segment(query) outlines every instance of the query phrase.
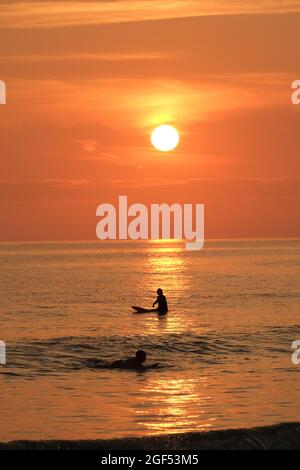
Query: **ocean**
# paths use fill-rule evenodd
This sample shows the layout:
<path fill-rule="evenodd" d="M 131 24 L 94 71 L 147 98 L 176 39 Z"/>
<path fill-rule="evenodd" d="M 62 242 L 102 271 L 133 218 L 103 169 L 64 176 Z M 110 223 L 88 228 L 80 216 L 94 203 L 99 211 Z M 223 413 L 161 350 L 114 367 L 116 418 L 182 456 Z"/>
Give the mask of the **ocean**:
<path fill-rule="evenodd" d="M 0 243 L 0 339 L 6 342 L 7 365 L 0 365 L 0 398 L 1 418 L 0 441 L 20 439 L 97 439 L 243 428 L 300 420 L 300 366 L 291 363 L 292 341 L 300 340 L 299 293 L 300 240 L 210 240 L 201 251 L 186 251 L 182 242 L 173 241 L 141 242 Z M 145 349 L 148 364 L 159 363 L 158 367 L 144 371 L 113 370 L 108 367 L 113 360 L 134 355 L 136 349 Z M 155 314 L 133 314 L 131 304 L 151 308 L 158 287 L 162 288 L 168 300 L 170 310 L 167 316 L 159 317 Z"/>

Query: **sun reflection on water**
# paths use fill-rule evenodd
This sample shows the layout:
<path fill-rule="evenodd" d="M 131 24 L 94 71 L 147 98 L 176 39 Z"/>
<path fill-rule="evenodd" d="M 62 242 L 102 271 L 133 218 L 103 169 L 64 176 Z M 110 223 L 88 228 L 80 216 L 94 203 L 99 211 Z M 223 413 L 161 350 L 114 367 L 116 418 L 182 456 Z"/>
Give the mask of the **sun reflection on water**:
<path fill-rule="evenodd" d="M 181 317 L 180 310 L 177 306 L 183 303 L 187 297 L 190 286 L 190 278 L 186 275 L 186 259 L 183 254 L 184 250 L 172 241 L 167 243 L 166 240 L 157 240 L 154 247 L 153 245 L 146 250 L 147 255 L 144 260 L 143 270 L 149 274 L 145 278 L 147 285 L 143 284 L 142 289 L 151 292 L 155 293 L 158 287 L 162 288 L 168 300 L 169 306 L 169 313 L 167 317 L 161 318 L 159 322 L 160 326 L 159 330 L 165 329 L 169 332 L 180 332 L 184 327 L 184 323 Z"/>
<path fill-rule="evenodd" d="M 154 377 L 142 387 L 140 391 L 140 404 L 143 406 L 135 408 L 136 420 L 139 426 L 143 426 L 146 432 L 153 434 L 172 433 L 178 432 L 178 430 L 186 431 L 201 430 L 212 428 L 215 418 L 204 416 L 207 405 L 211 398 L 205 391 L 207 384 L 207 377 L 195 378 L 172 378 Z M 200 418 L 203 414 L 203 419 Z"/>

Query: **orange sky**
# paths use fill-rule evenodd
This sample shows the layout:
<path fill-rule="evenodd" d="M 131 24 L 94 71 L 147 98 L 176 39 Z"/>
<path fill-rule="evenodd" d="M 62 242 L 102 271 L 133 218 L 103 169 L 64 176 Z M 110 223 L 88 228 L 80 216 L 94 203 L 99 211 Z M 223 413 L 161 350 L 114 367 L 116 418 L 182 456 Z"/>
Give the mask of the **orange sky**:
<path fill-rule="evenodd" d="M 117 0 L 97 2 L 18 2 L 4 0 L 0 7 L 0 79 L 7 83 L 7 104 L 0 106 L 0 189 L 1 225 L 0 240 L 34 240 L 95 239 L 96 207 L 102 202 L 116 202 L 120 194 L 128 195 L 130 202 L 205 203 L 206 237 L 260 237 L 299 236 L 299 142 L 300 106 L 291 105 L 291 82 L 300 78 L 299 48 L 300 30 L 300 1 L 264 0 L 253 2 L 246 0 L 167 0 Z M 173 123 L 181 133 L 181 144 L 170 154 L 159 153 L 150 146 L 150 133 L 153 127 L 163 123 Z"/>

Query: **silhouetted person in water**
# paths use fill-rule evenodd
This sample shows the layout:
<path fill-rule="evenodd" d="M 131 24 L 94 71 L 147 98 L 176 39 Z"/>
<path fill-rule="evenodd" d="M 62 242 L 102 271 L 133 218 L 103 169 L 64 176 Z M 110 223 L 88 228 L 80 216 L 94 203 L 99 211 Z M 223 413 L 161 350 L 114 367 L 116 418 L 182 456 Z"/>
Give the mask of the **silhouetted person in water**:
<path fill-rule="evenodd" d="M 161 315 L 167 314 L 168 310 L 167 300 L 161 288 L 160 288 L 158 289 L 157 290 L 157 299 L 153 304 L 153 309 L 155 305 L 158 304 L 157 312 Z"/>
<path fill-rule="evenodd" d="M 111 366 L 112 368 L 129 369 L 144 369 L 144 365 L 143 365 L 146 360 L 146 355 L 145 351 L 141 350 L 138 350 L 135 355 L 135 357 L 130 358 L 123 360 L 118 360 L 112 363 Z"/>

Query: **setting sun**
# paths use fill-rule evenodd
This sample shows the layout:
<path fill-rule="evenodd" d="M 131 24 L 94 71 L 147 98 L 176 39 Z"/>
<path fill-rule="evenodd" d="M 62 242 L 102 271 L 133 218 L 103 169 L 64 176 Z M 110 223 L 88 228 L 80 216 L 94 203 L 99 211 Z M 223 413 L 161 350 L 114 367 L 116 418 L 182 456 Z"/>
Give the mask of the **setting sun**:
<path fill-rule="evenodd" d="M 152 144 L 157 150 L 165 152 L 170 151 L 176 148 L 179 142 L 179 134 L 177 130 L 173 126 L 167 125 L 161 125 L 153 130 L 151 136 L 151 140 Z"/>

